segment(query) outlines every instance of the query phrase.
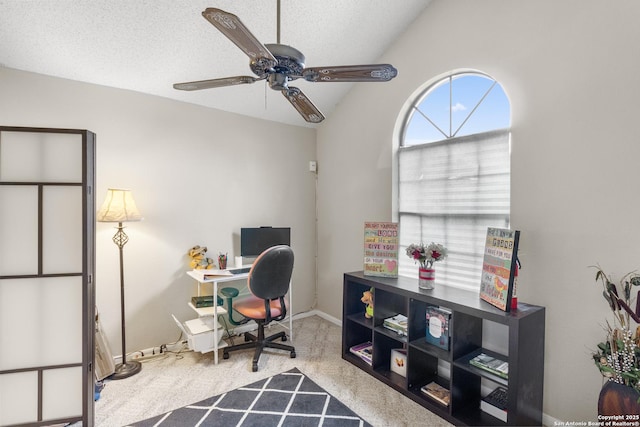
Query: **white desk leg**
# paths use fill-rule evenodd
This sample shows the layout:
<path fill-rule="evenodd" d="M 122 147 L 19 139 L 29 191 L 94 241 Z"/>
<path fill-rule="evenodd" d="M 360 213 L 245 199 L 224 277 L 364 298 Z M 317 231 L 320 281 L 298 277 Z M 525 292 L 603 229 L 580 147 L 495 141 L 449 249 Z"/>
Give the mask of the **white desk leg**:
<path fill-rule="evenodd" d="M 214 327 L 214 364 L 217 365 L 218 363 L 218 338 L 217 340 L 218 334 L 218 327 L 217 294 L 218 282 L 214 280 L 213 285 L 213 292 L 214 314 L 214 323 L 213 321 Z"/>
<path fill-rule="evenodd" d="M 292 342 L 293 342 L 293 331 L 292 324 L 293 306 L 292 299 L 293 301 L 292 294 L 292 282 L 290 282 L 289 291 L 289 337 Z"/>

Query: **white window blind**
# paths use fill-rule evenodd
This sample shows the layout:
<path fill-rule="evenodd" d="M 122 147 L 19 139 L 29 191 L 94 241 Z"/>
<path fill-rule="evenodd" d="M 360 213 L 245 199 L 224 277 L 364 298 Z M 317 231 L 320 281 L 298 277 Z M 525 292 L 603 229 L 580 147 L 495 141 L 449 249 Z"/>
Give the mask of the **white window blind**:
<path fill-rule="evenodd" d="M 509 227 L 510 201 L 510 131 L 506 129 L 447 139 L 442 141 L 399 148 L 398 159 L 399 163 L 398 202 L 400 234 L 399 274 L 417 278 L 418 265 L 404 253 L 410 243 L 441 243 L 449 249 L 449 255 L 446 261 L 435 263 L 437 284 L 473 289 L 479 289 L 483 254 L 487 227 Z"/>

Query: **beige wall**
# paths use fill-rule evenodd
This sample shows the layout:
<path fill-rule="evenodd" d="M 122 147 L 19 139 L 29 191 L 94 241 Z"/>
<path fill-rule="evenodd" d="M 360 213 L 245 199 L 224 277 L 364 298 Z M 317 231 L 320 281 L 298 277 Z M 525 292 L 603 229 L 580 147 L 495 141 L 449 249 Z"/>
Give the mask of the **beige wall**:
<path fill-rule="evenodd" d="M 294 312 L 310 310 L 315 296 L 315 176 L 308 171 L 308 161 L 316 158 L 315 130 L 272 123 L 147 95 L 0 68 L 0 121 L 1 125 L 90 129 L 97 134 L 97 209 L 102 202 L 108 187 L 131 189 L 145 220 L 127 225 L 126 231 L 130 239 L 124 249 L 125 266 L 127 349 L 133 351 L 175 341 L 180 334 L 170 314 L 184 321 L 197 317 L 186 305 L 196 288 L 193 280 L 186 277 L 188 249 L 197 244 L 209 247 L 209 256 L 216 258 L 218 252 L 228 252 L 231 259 L 239 250 L 239 231 L 242 226 L 291 226 L 296 260 L 294 271 Z M 96 280 L 97 306 L 114 355 L 120 355 L 120 305 L 118 251 L 111 238 L 115 231 L 112 224 L 98 222 L 96 240 Z"/>
<path fill-rule="evenodd" d="M 512 226 L 522 231 L 520 256 L 523 264 L 519 293 L 522 300 L 547 307 L 544 413 L 564 421 L 594 420 L 601 378 L 589 354 L 603 337 L 602 324 L 611 317 L 589 266 L 598 263 L 615 277 L 640 267 L 640 247 L 634 243 L 640 234 L 637 165 L 640 149 L 636 129 L 640 88 L 638 76 L 640 27 L 636 24 L 640 3 L 628 0 L 613 3 L 596 0 L 537 1 L 477 0 L 435 0 L 381 59 L 397 66 L 400 76 L 385 86 L 357 85 L 318 132 L 318 197 L 319 217 L 318 308 L 334 316 L 341 317 L 342 272 L 362 269 L 362 228 L 364 220 L 392 220 L 392 147 L 397 116 L 408 97 L 424 82 L 451 69 L 469 68 L 481 70 L 495 77 L 506 89 L 512 103 Z"/>

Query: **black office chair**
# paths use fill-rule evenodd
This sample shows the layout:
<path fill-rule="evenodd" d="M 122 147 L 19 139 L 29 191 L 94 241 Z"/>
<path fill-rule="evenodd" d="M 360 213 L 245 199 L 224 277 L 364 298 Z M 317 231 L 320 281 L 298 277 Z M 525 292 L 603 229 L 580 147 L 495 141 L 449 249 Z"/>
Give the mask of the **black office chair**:
<path fill-rule="evenodd" d="M 278 321 L 284 319 L 287 313 L 287 304 L 284 298 L 289 289 L 294 263 L 294 255 L 292 249 L 285 245 L 278 245 L 265 250 L 254 262 L 248 276 L 248 287 L 252 295 L 233 303 L 233 309 L 246 318 L 254 320 L 258 325 L 258 334 L 245 333 L 245 343 L 223 348 L 223 359 L 229 359 L 229 352 L 249 348 L 255 348 L 252 367 L 253 372 L 258 371 L 258 361 L 263 349 L 267 347 L 289 351 L 291 359 L 296 357 L 295 347 L 273 341 L 279 338 L 283 341 L 287 340 L 286 332 L 280 332 L 265 338 L 265 326 L 272 321 Z"/>

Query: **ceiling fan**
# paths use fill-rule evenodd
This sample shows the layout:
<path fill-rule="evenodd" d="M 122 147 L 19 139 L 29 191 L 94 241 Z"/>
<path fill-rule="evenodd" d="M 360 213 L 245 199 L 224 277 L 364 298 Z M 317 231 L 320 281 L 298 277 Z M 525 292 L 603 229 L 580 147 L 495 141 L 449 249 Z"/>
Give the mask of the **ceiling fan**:
<path fill-rule="evenodd" d="M 180 83 L 173 84 L 174 89 L 189 91 L 253 83 L 262 80 L 267 80 L 270 88 L 281 92 L 307 122 L 320 123 L 325 117 L 298 87 L 289 86 L 289 82 L 301 78 L 310 82 L 386 82 L 397 76 L 397 71 L 391 64 L 377 64 L 313 67 L 305 68 L 305 56 L 295 48 L 280 43 L 280 0 L 278 0 L 277 15 L 277 43 L 262 45 L 236 15 L 216 8 L 208 8 L 201 13 L 207 20 L 250 57 L 250 70 L 258 77 L 248 76 L 238 76 Z"/>

